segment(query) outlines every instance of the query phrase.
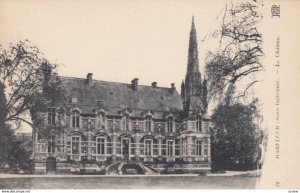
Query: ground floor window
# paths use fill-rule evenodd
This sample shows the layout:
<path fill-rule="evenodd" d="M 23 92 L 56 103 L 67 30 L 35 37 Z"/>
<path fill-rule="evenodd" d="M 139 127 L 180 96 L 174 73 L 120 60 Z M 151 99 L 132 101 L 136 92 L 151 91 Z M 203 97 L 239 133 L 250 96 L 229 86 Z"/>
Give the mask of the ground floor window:
<path fill-rule="evenodd" d="M 72 137 L 72 154 L 79 154 L 80 152 L 79 153 L 80 147 L 80 137 L 75 136 L 77 137 Z"/>
<path fill-rule="evenodd" d="M 55 136 L 51 136 L 49 141 L 48 142 L 48 152 L 50 153 L 54 153 L 55 151 L 56 141 L 55 140 Z"/>
<path fill-rule="evenodd" d="M 145 151 L 144 152 L 146 153 L 144 154 L 148 156 L 152 155 L 152 140 L 150 139 L 146 139 L 145 142 L 144 146 L 145 144 Z"/>
<path fill-rule="evenodd" d="M 130 139 L 126 138 L 124 138 L 122 139 L 121 150 L 123 151 L 121 151 L 123 155 L 129 155 L 130 151 Z"/>
<path fill-rule="evenodd" d="M 196 143 L 196 155 L 200 155 L 201 157 L 202 153 L 202 141 L 201 140 L 197 140 Z"/>
<path fill-rule="evenodd" d="M 97 154 L 104 155 L 105 153 L 105 138 L 97 138 Z"/>
<path fill-rule="evenodd" d="M 173 156 L 174 154 L 174 141 L 167 141 L 167 155 L 169 156 Z"/>

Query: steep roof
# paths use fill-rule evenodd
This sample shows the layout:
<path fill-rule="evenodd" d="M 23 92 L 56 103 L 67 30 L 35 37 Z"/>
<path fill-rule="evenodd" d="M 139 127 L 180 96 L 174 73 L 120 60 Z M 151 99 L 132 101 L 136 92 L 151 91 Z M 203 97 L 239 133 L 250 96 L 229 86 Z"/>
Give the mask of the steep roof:
<path fill-rule="evenodd" d="M 128 109 L 133 110 L 133 114 L 140 114 L 140 112 L 148 111 L 149 110 L 155 112 L 161 112 L 157 114 L 160 114 L 163 112 L 178 113 L 183 110 L 182 100 L 178 92 L 175 89 L 172 93 L 172 88 L 154 87 L 150 86 L 138 85 L 138 89 L 137 91 L 132 88 L 132 84 L 120 83 L 103 81 L 97 80 L 93 80 L 91 85 L 88 84 L 87 79 L 66 77 L 60 77 L 61 80 L 69 96 L 77 99 L 76 105 L 84 111 L 84 113 L 92 113 L 97 107 L 97 101 L 102 101 L 104 107 L 108 109 L 110 114 L 116 114 L 120 110 Z M 161 116 L 156 118 L 162 118 Z"/>

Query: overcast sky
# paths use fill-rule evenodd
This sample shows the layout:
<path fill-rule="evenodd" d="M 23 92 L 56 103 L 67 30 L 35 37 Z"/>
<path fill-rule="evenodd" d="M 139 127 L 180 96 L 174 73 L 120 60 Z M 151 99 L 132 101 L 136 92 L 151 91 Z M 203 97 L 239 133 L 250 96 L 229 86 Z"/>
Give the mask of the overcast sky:
<path fill-rule="evenodd" d="M 174 82 L 179 93 L 181 82 L 185 77 L 187 64 L 189 33 L 191 26 L 192 17 L 194 14 L 198 40 L 199 61 L 200 69 L 203 75 L 204 60 L 206 52 L 216 48 L 216 41 L 211 36 L 214 31 L 218 29 L 225 5 L 224 1 L 212 1 L 208 2 L 200 1 L 155 1 L 98 1 L 94 0 L 84 1 L 77 0 L 51 1 L 13 1 L 1 1 L 0 11 L 0 42 L 4 45 L 27 39 L 44 53 L 45 58 L 58 65 L 58 75 L 85 78 L 88 72 L 93 73 L 93 78 L 99 80 L 128 83 L 134 78 L 139 78 L 139 84 L 150 85 L 154 81 L 158 82 L 158 86 L 168 87 Z M 28 131 L 32 129 L 25 127 Z"/>
<path fill-rule="evenodd" d="M 189 33 L 191 25 L 192 15 L 194 15 L 198 39 L 198 46 L 201 70 L 203 71 L 205 53 L 209 50 L 214 48 L 214 42 L 210 35 L 219 26 L 220 18 L 218 18 L 225 6 L 224 1 L 170 1 L 98 1 L 94 0 L 84 1 L 66 0 L 62 1 L 1 1 L 0 14 L 0 36 L 2 44 L 28 39 L 42 51 L 47 59 L 60 65 L 58 69 L 58 75 L 84 78 L 88 72 L 92 72 L 95 79 L 128 83 L 135 77 L 139 78 L 139 84 L 150 85 L 152 81 L 157 81 L 159 86 L 170 87 L 171 82 L 176 83 L 177 90 L 180 91 L 180 84 L 186 73 Z"/>

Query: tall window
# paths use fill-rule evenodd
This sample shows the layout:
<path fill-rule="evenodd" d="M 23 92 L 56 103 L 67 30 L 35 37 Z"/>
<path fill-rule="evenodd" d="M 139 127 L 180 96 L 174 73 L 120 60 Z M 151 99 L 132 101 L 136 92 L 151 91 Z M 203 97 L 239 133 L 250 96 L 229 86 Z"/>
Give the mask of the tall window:
<path fill-rule="evenodd" d="M 74 112 L 74 114 L 72 116 L 72 127 L 75 128 L 79 128 L 79 123 L 80 117 L 79 112 Z"/>
<path fill-rule="evenodd" d="M 173 156 L 174 154 L 173 155 L 174 145 L 174 141 L 167 141 L 167 155 L 169 156 Z"/>
<path fill-rule="evenodd" d="M 97 154 L 104 155 L 105 153 L 105 138 L 97 138 Z"/>
<path fill-rule="evenodd" d="M 79 154 L 80 152 L 80 137 L 76 136 L 77 137 L 72 137 L 72 154 Z"/>
<path fill-rule="evenodd" d="M 198 140 L 196 142 L 196 155 L 200 155 L 201 157 L 202 153 L 202 141 Z"/>
<path fill-rule="evenodd" d="M 173 130 L 173 118 L 171 117 L 170 116 L 167 120 L 167 130 L 170 134 Z"/>
<path fill-rule="evenodd" d="M 59 152 L 63 153 L 64 151 L 64 135 L 60 135 L 57 139 L 56 147 L 56 151 Z"/>
<path fill-rule="evenodd" d="M 146 139 L 145 142 L 145 155 L 149 155 L 148 156 L 152 155 L 152 140 L 150 139 Z"/>
<path fill-rule="evenodd" d="M 55 112 L 55 108 L 49 108 L 48 111 L 48 124 L 54 125 L 55 123 L 55 117 L 56 113 Z"/>
<path fill-rule="evenodd" d="M 55 136 L 51 136 L 49 141 L 48 142 L 48 152 L 50 153 L 54 153 L 55 151 Z"/>
<path fill-rule="evenodd" d="M 197 131 L 202 131 L 202 123 L 201 118 L 202 117 L 198 116 L 196 122 L 196 127 Z"/>
<path fill-rule="evenodd" d="M 152 117 L 148 116 L 146 118 L 146 132 L 151 132 L 151 118 Z"/>

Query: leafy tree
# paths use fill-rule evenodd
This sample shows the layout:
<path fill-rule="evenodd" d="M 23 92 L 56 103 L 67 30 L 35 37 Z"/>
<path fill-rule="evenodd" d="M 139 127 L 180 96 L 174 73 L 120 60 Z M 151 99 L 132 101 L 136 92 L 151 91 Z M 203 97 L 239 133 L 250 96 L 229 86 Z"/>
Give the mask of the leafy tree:
<path fill-rule="evenodd" d="M 31 153 L 25 150 L 14 134 L 14 129 L 18 128 L 20 124 L 24 123 L 28 124 L 32 127 L 33 131 L 37 131 L 39 135 L 46 138 L 53 130 L 58 128 L 54 125 L 50 130 L 45 123 L 45 114 L 47 111 L 49 106 L 57 108 L 64 105 L 67 100 L 66 94 L 63 88 L 58 76 L 53 73 L 57 66 L 48 62 L 42 55 L 38 48 L 34 46 L 31 46 L 28 40 L 25 41 L 21 41 L 15 44 L 10 44 L 8 48 L 6 49 L 0 45 L 0 159 L 5 162 L 14 165 L 18 164 L 22 168 L 28 168 L 30 165 L 28 160 Z M 31 119 L 26 119 L 30 116 Z"/>
<path fill-rule="evenodd" d="M 47 111 L 47 106 L 56 106 L 64 103 L 66 98 L 64 90 L 58 77 L 52 72 L 56 69 L 57 65 L 49 63 L 42 55 L 42 54 L 36 46 L 32 46 L 27 39 L 26 41 L 21 41 L 15 44 L 10 44 L 9 48 L 7 49 L 0 47 L 0 82 L 3 86 L 3 91 L 7 99 L 1 107 L 2 117 L 3 117 L 2 121 L 5 123 L 15 124 L 26 123 L 36 130 L 43 128 L 42 125 L 44 121 L 42 121 L 43 114 L 42 113 Z M 30 121 L 24 117 L 31 115 L 31 121 Z"/>
<path fill-rule="evenodd" d="M 66 112 L 66 105 L 69 99 L 62 85 L 61 81 L 58 76 L 54 74 L 49 77 L 45 79 L 43 86 L 43 92 L 38 93 L 32 98 L 32 102 L 30 104 L 30 111 L 32 122 L 32 126 L 34 130 L 38 132 L 39 136 L 43 138 L 48 139 L 53 133 L 62 132 L 65 127 L 63 122 L 64 120 L 62 116 L 63 113 Z M 55 108 L 59 115 L 58 119 L 54 125 L 50 124 L 50 125 L 46 123 L 47 119 L 45 119 L 49 107 Z M 49 68 L 45 70 L 47 74 L 53 74 L 51 71 L 53 69 Z"/>
<path fill-rule="evenodd" d="M 219 47 L 217 51 L 212 51 L 208 53 L 207 58 L 206 73 L 208 77 L 210 99 L 215 99 L 215 101 L 222 102 L 227 96 L 231 94 L 230 100 L 245 96 L 248 89 L 258 82 L 256 74 L 263 70 L 261 60 L 263 56 L 262 41 L 262 35 L 259 31 L 259 27 L 262 17 L 261 13 L 259 12 L 260 4 L 256 1 L 250 2 L 242 2 L 225 8 L 223 19 L 219 30 L 214 33 L 214 37 L 219 40 Z"/>
<path fill-rule="evenodd" d="M 262 141 L 263 134 L 259 125 L 261 117 L 259 114 L 257 106 L 257 100 L 255 100 L 249 105 L 240 104 L 240 103 L 220 105 L 215 111 L 212 117 L 213 122 L 212 133 L 212 155 L 213 169 L 218 170 L 228 170 L 232 169 L 237 170 L 244 170 L 257 169 L 261 155 L 260 145 Z"/>
<path fill-rule="evenodd" d="M 259 100 L 255 100 L 248 104 L 244 104 L 238 103 L 239 99 L 247 97 L 249 88 L 258 82 L 258 73 L 264 69 L 261 61 L 263 56 L 262 39 L 262 35 L 260 32 L 259 27 L 262 17 L 260 11 L 261 3 L 257 1 L 248 1 L 226 6 L 220 28 L 213 35 L 219 42 L 218 48 L 208 53 L 207 58 L 206 70 L 209 99 L 214 101 L 215 109 L 212 118 L 213 125 L 212 130 L 212 156 L 213 168 L 226 170 L 231 169 L 245 170 L 257 168 L 261 155 L 260 145 L 264 136 L 260 128 L 261 117 L 259 114 L 257 104 Z"/>
<path fill-rule="evenodd" d="M 21 145 L 21 141 L 20 143 L 16 138 L 14 131 L 9 124 L 4 122 L 4 121 L 6 117 L 5 111 L 1 111 L 0 114 L 0 164 L 3 166 L 7 164 L 11 167 L 16 167 L 17 165 L 22 169 L 29 169 L 30 167 L 29 156 L 30 158 L 31 153 L 30 151 L 26 151 Z M 4 85 L 0 83 L 0 109 L 4 108 L 6 104 L 6 97 L 4 91 Z"/>
<path fill-rule="evenodd" d="M 4 86 L 0 81 L 0 110 L 1 108 L 0 115 L 0 161 L 3 165 L 4 164 L 8 163 L 9 155 L 9 153 L 12 149 L 13 148 L 9 145 L 10 143 L 13 139 L 13 132 L 9 127 L 4 121 L 6 117 L 6 112 L 1 110 L 4 109 L 4 108 L 6 104 L 6 97 L 4 93 Z"/>
<path fill-rule="evenodd" d="M 31 123 L 24 119 L 24 114 L 28 113 L 30 109 L 30 103 L 32 98 L 41 91 L 44 80 L 44 73 L 42 72 L 42 68 L 47 61 L 41 57 L 41 54 L 38 48 L 33 46 L 30 46 L 27 40 L 22 42 L 22 41 L 15 44 L 10 44 L 8 49 L 1 47 L 0 58 L 0 62 L 1 82 L 4 86 L 4 91 L 6 95 L 7 99 L 6 103 L 2 109 L 1 109 L 6 115 L 4 119 L 4 123 L 23 122 L 27 123 L 31 125 Z"/>

